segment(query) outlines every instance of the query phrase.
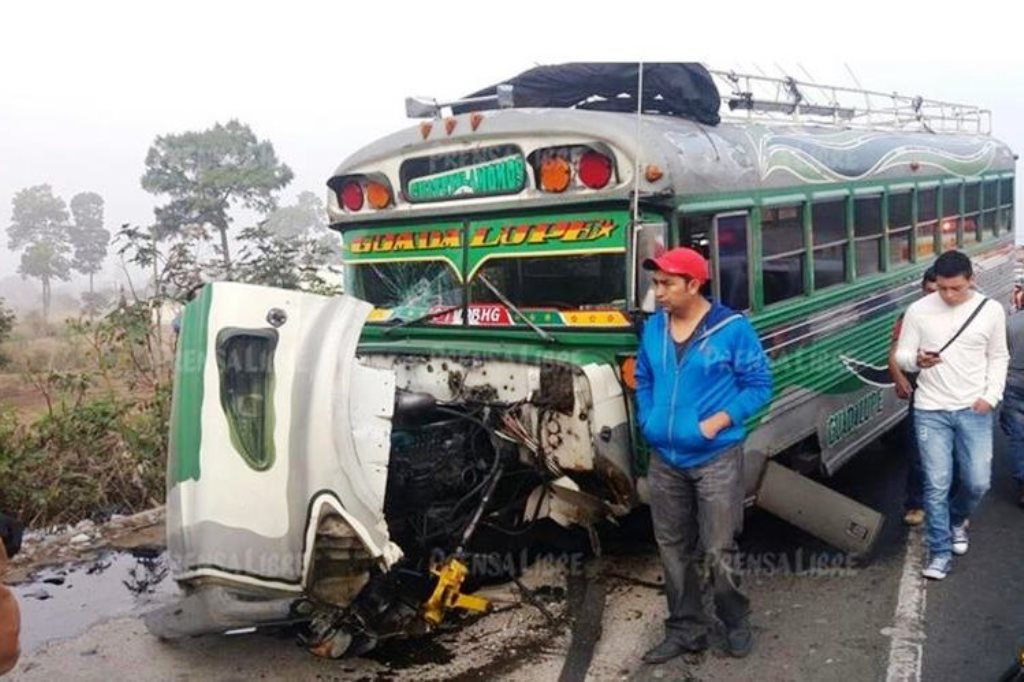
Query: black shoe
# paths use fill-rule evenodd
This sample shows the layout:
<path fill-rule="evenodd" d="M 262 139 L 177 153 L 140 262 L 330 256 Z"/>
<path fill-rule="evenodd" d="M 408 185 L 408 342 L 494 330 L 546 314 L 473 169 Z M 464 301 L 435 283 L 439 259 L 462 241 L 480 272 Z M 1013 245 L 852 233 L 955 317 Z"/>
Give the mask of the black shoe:
<path fill-rule="evenodd" d="M 643 662 L 649 664 L 660 664 L 686 653 L 698 653 L 707 649 L 707 640 L 705 636 L 699 636 L 689 641 L 683 641 L 667 638 L 644 654 L 642 658 Z"/>
<path fill-rule="evenodd" d="M 731 629 L 726 632 L 726 652 L 731 656 L 738 658 L 746 657 L 752 650 L 754 641 L 750 627 L 748 623 L 743 623 Z"/>

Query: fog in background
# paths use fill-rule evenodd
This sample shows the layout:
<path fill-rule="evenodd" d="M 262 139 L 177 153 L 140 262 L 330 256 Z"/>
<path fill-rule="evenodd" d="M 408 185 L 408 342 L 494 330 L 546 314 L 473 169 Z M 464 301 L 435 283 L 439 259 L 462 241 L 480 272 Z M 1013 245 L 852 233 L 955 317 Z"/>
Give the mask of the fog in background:
<path fill-rule="evenodd" d="M 259 139 L 271 140 L 279 158 L 296 172 L 294 181 L 279 195 L 280 204 L 292 203 L 304 189 L 326 196 L 325 182 L 343 158 L 376 138 L 412 123 L 404 117 L 404 97 L 418 93 L 450 100 L 538 65 L 565 61 L 700 60 L 712 67 L 790 75 L 853 86 L 847 63 L 865 88 L 980 105 L 994 111 L 994 134 L 1018 152 L 1024 147 L 1024 75 L 1012 26 L 987 26 L 993 17 L 965 17 L 952 6 L 864 2 L 830 9 L 826 18 L 821 3 L 776 3 L 748 10 L 741 6 L 696 9 L 680 3 L 629 3 L 609 12 L 533 0 L 498 6 L 485 3 L 278 3 L 271 10 L 243 2 L 186 2 L 173 3 L 56 2 L 8 3 L 0 19 L 0 294 L 18 306 L 37 305 L 39 282 L 17 276 L 18 255 L 6 249 L 12 197 L 22 188 L 45 183 L 67 202 L 78 192 L 95 191 L 105 199 L 105 227 L 114 234 L 123 222 L 147 227 L 153 220 L 153 206 L 166 201 L 140 189 L 145 154 L 157 135 L 206 129 L 234 118 L 250 126 Z M 97 288 L 124 279 L 113 250 Z M 83 289 L 84 277 L 54 285 L 54 296 Z M 237 213 L 234 232 L 254 219 Z M 1019 202 L 1014 224 L 1022 223 Z"/>

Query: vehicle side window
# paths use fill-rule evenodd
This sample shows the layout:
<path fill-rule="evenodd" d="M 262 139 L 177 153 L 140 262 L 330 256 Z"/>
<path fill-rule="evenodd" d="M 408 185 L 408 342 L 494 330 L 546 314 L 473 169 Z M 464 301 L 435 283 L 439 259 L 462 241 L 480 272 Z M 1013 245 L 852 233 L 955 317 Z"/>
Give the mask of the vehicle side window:
<path fill-rule="evenodd" d="M 750 309 L 749 280 L 748 221 L 747 213 L 742 214 L 722 215 L 716 217 L 717 270 L 719 299 L 733 309 L 742 311 Z"/>
<path fill-rule="evenodd" d="M 868 196 L 855 198 L 854 211 L 855 259 L 857 278 L 880 272 L 882 268 L 881 259 L 881 249 L 883 229 L 882 218 L 882 196 Z M 906 228 L 911 229 L 909 194 L 898 195 L 904 199 Z"/>
<path fill-rule="evenodd" d="M 919 257 L 927 257 L 935 254 L 935 249 L 934 245 L 936 232 L 939 226 L 937 205 L 938 197 L 938 190 L 934 188 L 918 189 L 916 194 L 917 208 L 917 240 Z M 952 244 L 948 244 L 948 238 L 946 234 L 942 233 L 942 249 L 955 248 L 955 230 L 952 235 Z M 889 199 L 891 201 L 900 195 L 894 195 Z"/>
<path fill-rule="evenodd" d="M 1000 208 L 998 218 L 998 228 L 1000 232 L 1005 232 L 1012 231 L 1012 207 L 1014 196 L 1014 182 L 1013 178 L 1008 178 L 1000 181 L 999 198 Z"/>
<path fill-rule="evenodd" d="M 913 228 L 910 193 L 894 193 L 889 195 L 889 215 L 888 236 L 890 255 L 890 265 L 897 265 L 911 262 L 912 258 L 911 248 Z M 934 230 L 926 230 L 919 242 L 919 250 L 923 245 L 926 249 L 931 243 L 931 251 L 924 255 L 930 255 L 934 250 Z"/>
<path fill-rule="evenodd" d="M 943 251 L 957 248 L 960 242 L 958 237 L 960 192 L 963 187 L 962 183 L 957 185 L 946 185 L 941 188 L 941 219 L 942 245 Z"/>
<path fill-rule="evenodd" d="M 679 224 L 679 245 L 699 251 L 707 259 L 711 260 L 711 243 L 713 216 L 709 214 L 688 214 L 681 216 Z"/>
<path fill-rule="evenodd" d="M 978 183 L 971 183 L 964 186 L 964 228 L 963 244 L 969 244 L 974 243 L 979 241 L 983 238 L 980 232 L 981 224 L 980 212 L 981 190 L 981 185 Z"/>
<path fill-rule="evenodd" d="M 999 234 L 999 228 L 997 220 L 997 213 L 999 204 L 997 196 L 998 190 L 998 180 L 988 180 L 983 183 L 982 210 L 981 222 L 984 232 L 993 235 Z"/>
<path fill-rule="evenodd" d="M 691 248 L 698 251 L 711 263 L 712 257 L 711 246 L 712 242 L 713 214 L 688 214 L 680 217 L 679 224 L 679 245 Z M 701 291 L 706 295 L 712 295 L 710 282 Z"/>
<path fill-rule="evenodd" d="M 806 255 L 803 225 L 803 204 L 768 208 L 762 209 L 761 235 L 763 262 L 763 301 L 767 305 L 802 295 L 804 291 L 804 272 L 806 265 Z"/>
<path fill-rule="evenodd" d="M 812 224 L 814 248 L 814 289 L 819 290 L 845 282 L 847 278 L 846 259 L 846 252 L 848 245 L 846 226 L 846 200 L 842 199 L 812 204 Z"/>

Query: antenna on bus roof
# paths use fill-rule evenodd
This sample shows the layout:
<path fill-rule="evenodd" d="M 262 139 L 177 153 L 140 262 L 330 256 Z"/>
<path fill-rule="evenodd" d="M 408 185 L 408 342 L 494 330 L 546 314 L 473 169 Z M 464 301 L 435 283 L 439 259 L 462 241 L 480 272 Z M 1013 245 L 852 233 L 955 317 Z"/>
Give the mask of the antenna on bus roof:
<path fill-rule="evenodd" d="M 636 143 L 634 175 L 633 208 L 633 225 L 639 225 L 639 198 L 640 176 L 641 161 L 640 156 L 642 146 L 641 144 L 643 97 L 643 82 L 644 62 L 639 60 L 638 65 L 637 94 L 636 100 L 637 104 Z"/>
<path fill-rule="evenodd" d="M 438 102 L 435 98 L 423 97 L 407 97 L 405 101 L 407 118 L 439 118 L 443 109 L 448 107 L 496 102 L 499 108 L 510 108 L 514 107 L 513 86 L 508 84 L 501 84 L 496 87 L 496 94 L 492 95 L 455 100 L 448 102 Z"/>

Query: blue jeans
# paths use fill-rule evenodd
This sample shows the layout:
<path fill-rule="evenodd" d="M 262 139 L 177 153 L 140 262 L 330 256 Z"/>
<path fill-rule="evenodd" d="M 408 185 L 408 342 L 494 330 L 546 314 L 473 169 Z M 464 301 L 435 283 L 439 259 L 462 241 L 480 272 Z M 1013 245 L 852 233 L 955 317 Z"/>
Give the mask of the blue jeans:
<path fill-rule="evenodd" d="M 950 557 L 952 553 L 951 525 L 959 525 L 970 516 L 990 486 L 993 445 L 993 413 L 980 414 L 969 408 L 955 411 L 928 411 L 915 409 L 914 419 L 925 482 L 926 535 L 931 557 Z M 949 493 L 955 466 L 959 476 L 959 484 L 957 494 L 950 500 Z"/>
<path fill-rule="evenodd" d="M 1000 415 L 1000 424 L 1008 440 L 1008 450 L 1012 466 L 1013 478 L 1020 484 L 1024 484 L 1024 387 L 1013 386 L 1008 384 L 1005 390 Z"/>
<path fill-rule="evenodd" d="M 920 453 L 918 448 L 914 423 L 914 397 L 911 393 L 908 413 L 899 428 L 904 445 L 908 455 L 908 469 L 905 488 L 904 511 L 924 508 L 923 496 L 924 482 Z"/>
<path fill-rule="evenodd" d="M 741 592 L 737 544 L 735 538 L 742 528 L 743 504 L 742 447 L 738 445 L 718 455 L 705 464 L 691 468 L 678 468 L 666 462 L 655 452 L 652 456 L 649 475 L 650 503 L 654 533 L 662 561 L 669 616 L 666 620 L 666 638 L 681 643 L 693 643 L 706 635 L 710 624 L 704 609 L 704 594 L 707 581 L 710 586 L 717 616 L 729 631 L 744 624 L 750 611 L 749 598 Z"/>

